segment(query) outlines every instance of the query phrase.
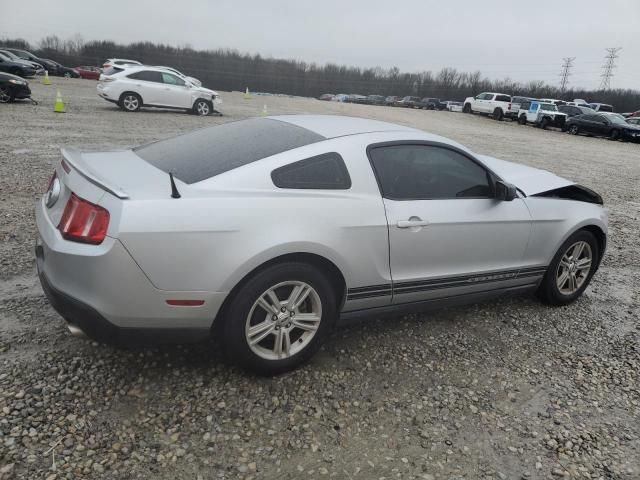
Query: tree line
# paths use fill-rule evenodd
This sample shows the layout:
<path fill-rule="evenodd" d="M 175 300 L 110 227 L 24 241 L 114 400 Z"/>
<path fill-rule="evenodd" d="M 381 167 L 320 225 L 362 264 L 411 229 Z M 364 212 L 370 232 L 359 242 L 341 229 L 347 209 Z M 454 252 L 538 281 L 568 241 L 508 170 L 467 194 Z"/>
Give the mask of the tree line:
<path fill-rule="evenodd" d="M 149 42 L 136 42 L 125 45 L 106 40 L 85 42 L 78 34 L 64 41 L 55 35 L 45 37 L 35 46 L 22 39 L 0 39 L 0 45 L 27 50 L 43 58 L 50 58 L 67 66 L 92 65 L 100 66 L 108 58 L 134 59 L 146 64 L 169 66 L 201 80 L 205 86 L 219 90 L 243 90 L 248 87 L 251 91 L 316 97 L 324 93 L 371 94 L 404 96 L 409 95 L 438 97 L 445 100 L 460 100 L 484 91 L 494 91 L 537 98 L 556 98 L 566 100 L 577 98 L 614 105 L 617 111 L 633 111 L 640 108 L 640 91 L 629 89 L 612 89 L 604 91 L 573 89 L 561 92 L 559 88 L 540 81 L 516 82 L 508 78 L 499 80 L 486 78 L 480 71 L 464 72 L 448 67 L 436 72 L 427 71 L 410 73 L 401 71 L 397 68 L 362 68 L 329 63 L 322 65 L 296 60 L 264 57 L 259 54 L 242 53 L 233 49 L 197 50 L 187 45 L 179 47 Z"/>

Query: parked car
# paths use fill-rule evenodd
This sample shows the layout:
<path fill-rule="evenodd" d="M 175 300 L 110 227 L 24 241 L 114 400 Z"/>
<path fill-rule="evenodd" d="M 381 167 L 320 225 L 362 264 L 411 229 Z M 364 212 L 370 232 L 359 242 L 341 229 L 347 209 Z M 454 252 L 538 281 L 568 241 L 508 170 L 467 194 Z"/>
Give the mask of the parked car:
<path fill-rule="evenodd" d="M 558 106 L 558 110 L 563 113 L 565 113 L 568 117 L 572 117 L 577 115 L 590 114 L 596 114 L 595 110 L 594 110 L 589 107 L 572 105 L 568 104 L 564 105 Z"/>
<path fill-rule="evenodd" d="M 388 106 L 396 106 L 396 104 L 401 98 L 402 97 L 394 96 L 387 96 L 385 99 L 385 105 Z"/>
<path fill-rule="evenodd" d="M 210 127 L 127 150 L 88 153 L 64 148 L 46 193 L 36 207 L 36 264 L 41 284 L 52 306 L 65 318 L 72 330 L 105 342 L 124 343 L 137 339 L 176 342 L 217 337 L 227 356 L 237 364 L 264 375 L 288 371 L 311 357 L 328 337 L 337 319 L 415 311 L 438 305 L 455 305 L 512 292 L 535 292 L 545 304 L 567 305 L 582 295 L 600 265 L 607 241 L 607 214 L 597 193 L 549 172 L 476 154 L 449 139 L 407 127 L 357 117 L 292 115 L 243 120 Z M 280 221 L 285 210 L 295 221 Z"/>
<path fill-rule="evenodd" d="M 421 109 L 422 108 L 429 110 L 444 110 L 446 107 L 446 103 L 439 100 L 441 99 L 429 97 L 426 97 L 421 99 L 418 105 Z"/>
<path fill-rule="evenodd" d="M 397 102 L 396 101 L 396 106 L 404 107 L 409 108 L 420 108 L 420 103 L 421 99 L 418 97 L 412 96 L 406 96 Z"/>
<path fill-rule="evenodd" d="M 346 102 L 351 103 L 365 103 L 366 101 L 366 96 L 358 94 L 349 94 L 346 100 Z"/>
<path fill-rule="evenodd" d="M 333 100 L 334 96 L 333 94 L 323 94 L 318 97 L 319 100 L 328 101 L 329 101 Z"/>
<path fill-rule="evenodd" d="M 331 101 L 342 102 L 346 102 L 349 96 L 348 94 L 336 94 L 331 100 Z"/>
<path fill-rule="evenodd" d="M 80 66 L 73 69 L 77 71 L 81 78 L 88 79 L 97 80 L 100 78 L 101 70 L 100 68 L 91 66 Z"/>
<path fill-rule="evenodd" d="M 214 110 L 214 104 L 221 103 L 217 92 L 194 85 L 174 74 L 163 69 L 145 66 L 140 66 L 133 68 L 127 68 L 110 75 L 102 75 L 97 87 L 99 96 L 108 101 L 118 104 L 123 110 L 131 112 L 137 111 L 142 107 L 155 107 L 181 109 L 189 111 L 199 115 L 210 115 Z"/>
<path fill-rule="evenodd" d="M 42 66 L 43 69 L 47 71 L 51 74 L 55 74 L 57 70 L 56 65 L 50 60 L 37 57 L 31 53 L 27 51 L 18 49 L 10 48 L 2 48 L 12 53 L 21 59 L 36 63 Z"/>
<path fill-rule="evenodd" d="M 64 77 L 69 78 L 80 78 L 80 76 L 79 72 L 74 69 L 66 67 L 61 64 L 57 62 L 53 62 L 56 66 L 56 71 L 55 75 Z"/>
<path fill-rule="evenodd" d="M 366 102 L 364 103 L 371 105 L 385 105 L 385 97 L 381 95 L 370 95 L 366 97 Z"/>
<path fill-rule="evenodd" d="M 589 106 L 597 112 L 613 112 L 613 106 L 608 104 L 598 103 L 591 103 Z"/>
<path fill-rule="evenodd" d="M 157 66 L 154 68 L 158 68 L 166 70 L 171 72 L 182 78 L 184 80 L 186 80 L 191 83 L 199 87 L 203 86 L 200 80 L 193 77 L 188 76 L 182 73 L 176 69 L 171 67 L 161 66 Z"/>
<path fill-rule="evenodd" d="M 35 75 L 44 74 L 44 68 L 38 63 L 23 59 L 17 56 L 12 52 L 8 50 L 0 49 L 0 54 L 1 54 L 7 57 L 12 61 L 25 62 L 29 65 L 31 65 L 35 71 Z"/>
<path fill-rule="evenodd" d="M 112 59 L 107 59 L 103 64 L 102 69 L 106 69 L 113 66 L 140 65 L 142 65 L 142 63 L 138 61 L 134 60 L 114 58 L 110 58 Z"/>
<path fill-rule="evenodd" d="M 446 110 L 450 111 L 451 112 L 462 112 L 463 110 L 463 102 L 455 101 L 446 101 Z"/>
<path fill-rule="evenodd" d="M 465 99 L 463 110 L 466 113 L 478 113 L 491 114 L 493 118 L 499 121 L 505 117 L 512 118 L 517 118 L 518 108 L 512 108 L 512 101 L 509 95 L 498 93 L 487 92 L 479 94 L 475 97 L 469 97 Z"/>
<path fill-rule="evenodd" d="M 552 103 L 558 106 L 563 105 L 564 105 L 568 102 L 563 101 L 563 100 L 548 98 L 542 98 L 538 100 L 545 103 Z"/>
<path fill-rule="evenodd" d="M 566 125 L 566 130 L 573 135 L 584 134 L 607 137 L 613 140 L 623 139 L 637 142 L 640 141 L 640 126 L 633 125 L 622 119 L 617 116 L 601 113 L 599 114 L 591 114 L 575 116 L 568 119 Z"/>
<path fill-rule="evenodd" d="M 25 99 L 30 97 L 31 93 L 28 82 L 24 79 L 16 75 L 0 72 L 0 103 L 8 103 L 13 101 L 16 99 Z"/>
<path fill-rule="evenodd" d="M 0 52 L 0 72 L 10 73 L 11 74 L 22 77 L 31 77 L 35 75 L 36 71 L 32 64 L 26 61 L 20 60 L 14 60 L 8 56 Z"/>
<path fill-rule="evenodd" d="M 550 127 L 554 127 L 564 129 L 567 115 L 559 111 L 555 103 L 548 103 L 540 101 L 525 101 L 520 104 L 518 115 L 518 124 L 525 125 L 530 122 L 543 129 Z"/>

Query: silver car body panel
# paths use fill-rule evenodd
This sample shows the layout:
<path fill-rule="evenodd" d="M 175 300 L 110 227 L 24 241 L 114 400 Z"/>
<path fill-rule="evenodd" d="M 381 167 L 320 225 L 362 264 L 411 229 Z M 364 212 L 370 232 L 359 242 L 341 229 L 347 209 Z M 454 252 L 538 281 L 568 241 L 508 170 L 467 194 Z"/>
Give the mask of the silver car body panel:
<path fill-rule="evenodd" d="M 99 311 L 108 321 L 122 327 L 209 328 L 227 296 L 253 270 L 278 257 L 300 253 L 319 256 L 333 263 L 343 275 L 347 289 L 343 312 L 526 286 L 536 287 L 559 246 L 573 232 L 585 225 L 596 226 L 607 234 L 606 211 L 598 204 L 530 196 L 574 183 L 547 172 L 477 154 L 450 140 L 407 127 L 364 119 L 329 116 L 283 116 L 268 118 L 301 126 L 327 139 L 277 154 L 190 185 L 175 179 L 182 198 L 172 199 L 168 175 L 130 151 L 83 153 L 69 149 L 62 151 L 72 167 L 68 174 L 59 164 L 56 170 L 63 186 L 59 201 L 50 209 L 41 200 L 37 207 L 37 225 L 45 251 L 41 269 L 53 286 Z M 459 148 L 479 161 L 500 178 L 517 186 L 522 193 L 512 202 L 483 199 L 400 201 L 383 199 L 367 154 L 367 146 L 388 142 L 426 142 Z M 294 190 L 274 187 L 270 174 L 276 168 L 326 152 L 338 152 L 344 160 L 353 184 L 349 190 Z M 64 240 L 56 227 L 71 191 L 107 209 L 111 217 L 107 239 L 100 245 L 85 245 Z M 204 299 L 202 307 L 178 308 L 166 304 L 166 298 Z M 398 223 L 414 217 L 425 220 L 425 226 L 399 229 Z"/>

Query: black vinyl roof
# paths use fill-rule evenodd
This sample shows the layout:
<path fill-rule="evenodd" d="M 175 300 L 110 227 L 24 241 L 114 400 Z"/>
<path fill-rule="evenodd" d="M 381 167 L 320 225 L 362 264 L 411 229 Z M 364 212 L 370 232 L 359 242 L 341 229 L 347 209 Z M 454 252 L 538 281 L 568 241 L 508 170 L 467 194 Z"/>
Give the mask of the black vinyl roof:
<path fill-rule="evenodd" d="M 310 144 L 325 140 L 325 137 L 305 128 L 277 120 L 265 118 L 254 118 L 201 129 L 175 137 L 136 147 L 132 150 L 144 160 L 167 173 L 172 172 L 176 178 L 188 184 L 192 184 L 270 156 Z"/>

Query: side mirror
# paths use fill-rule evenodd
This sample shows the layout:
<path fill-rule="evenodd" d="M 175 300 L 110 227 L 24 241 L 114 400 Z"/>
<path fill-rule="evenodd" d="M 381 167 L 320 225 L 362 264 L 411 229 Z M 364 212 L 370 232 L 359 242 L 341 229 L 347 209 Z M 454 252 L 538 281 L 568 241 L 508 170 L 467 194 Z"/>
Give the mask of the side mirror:
<path fill-rule="evenodd" d="M 507 201 L 512 201 L 517 197 L 517 193 L 516 188 L 514 185 L 504 182 L 498 179 L 495 183 L 495 191 L 494 197 L 496 200 Z"/>

